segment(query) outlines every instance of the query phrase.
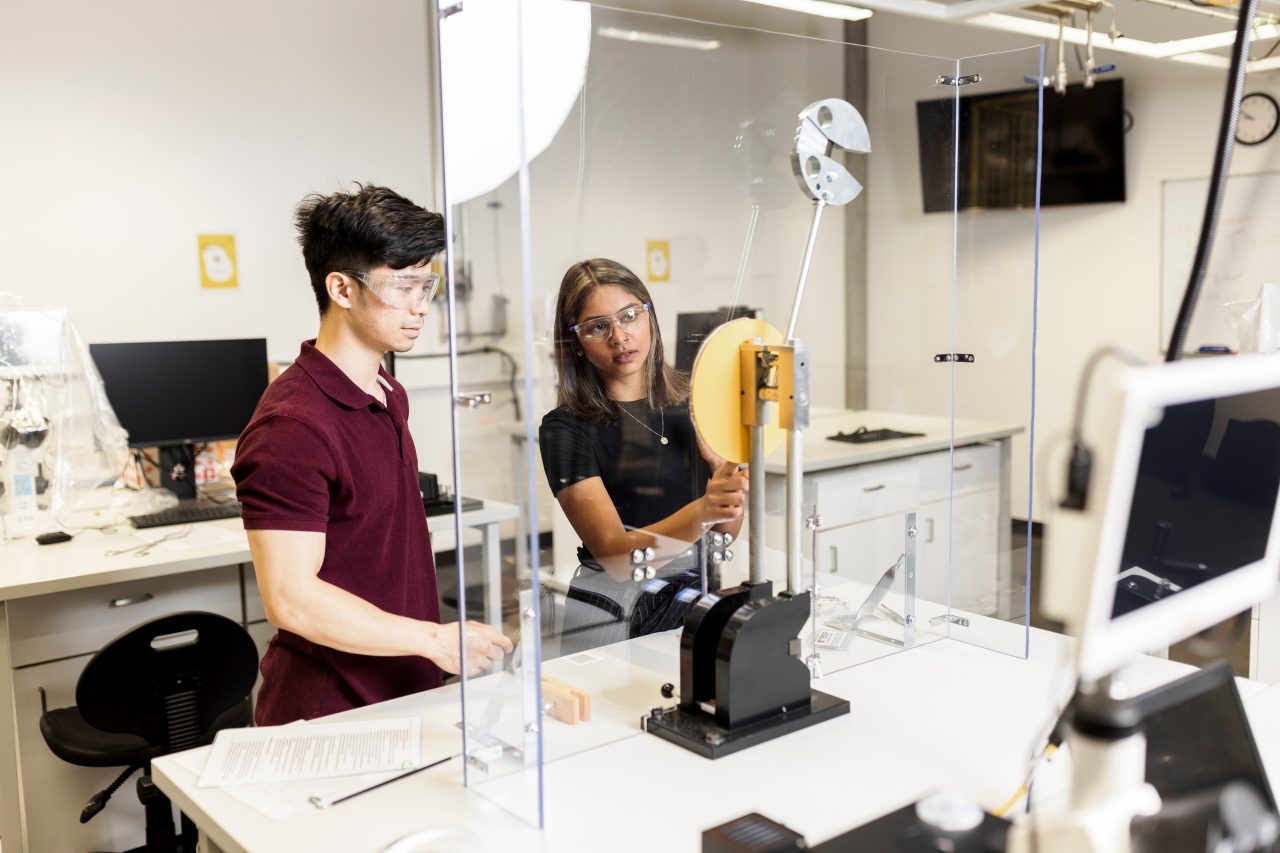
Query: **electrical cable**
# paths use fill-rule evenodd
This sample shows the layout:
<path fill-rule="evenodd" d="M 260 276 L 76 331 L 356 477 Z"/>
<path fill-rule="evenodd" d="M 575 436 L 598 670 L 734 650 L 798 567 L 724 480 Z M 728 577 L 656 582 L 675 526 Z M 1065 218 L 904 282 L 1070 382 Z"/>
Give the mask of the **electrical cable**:
<path fill-rule="evenodd" d="M 997 817 L 1003 817 L 1008 814 L 1019 801 L 1030 793 L 1031 780 L 1040 762 L 1050 760 L 1059 747 L 1051 743 L 1044 750 L 1024 782 L 1005 803 L 991 813 Z"/>
<path fill-rule="evenodd" d="M 1087 360 L 1078 384 L 1071 430 L 1072 449 L 1069 461 L 1064 497 L 1060 505 L 1066 509 L 1082 510 L 1086 508 L 1092 468 L 1092 453 L 1083 436 L 1085 408 L 1093 374 L 1098 364 L 1108 356 L 1118 358 L 1131 365 L 1146 364 L 1145 360 L 1124 348 L 1113 346 L 1107 346 L 1094 351 Z"/>
<path fill-rule="evenodd" d="M 457 351 L 459 357 L 463 356 L 483 354 L 492 354 L 501 356 L 509 368 L 508 382 L 515 414 L 516 421 L 523 420 L 517 388 L 518 364 L 511 354 L 500 348 L 488 345 L 480 347 Z M 396 360 L 422 360 L 448 357 L 448 352 L 441 353 L 403 354 L 396 354 Z"/>
<path fill-rule="evenodd" d="M 1193 314 L 1208 267 L 1229 172 L 1247 68 L 1245 58 L 1249 49 L 1249 38 L 1256 14 L 1258 0 L 1243 0 L 1240 7 L 1235 38 L 1231 54 L 1228 81 L 1205 214 L 1190 276 L 1171 336 L 1166 355 L 1168 363 L 1178 360 L 1184 347 Z"/>

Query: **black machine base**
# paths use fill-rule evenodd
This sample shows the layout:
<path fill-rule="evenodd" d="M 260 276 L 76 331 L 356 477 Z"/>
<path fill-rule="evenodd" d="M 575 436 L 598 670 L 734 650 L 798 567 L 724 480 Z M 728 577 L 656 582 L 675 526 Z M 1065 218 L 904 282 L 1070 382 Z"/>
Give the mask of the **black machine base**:
<path fill-rule="evenodd" d="M 812 689 L 808 704 L 730 730 L 717 725 L 714 715 L 699 711 L 691 712 L 680 708 L 656 709 L 642 720 L 645 729 L 650 733 L 712 759 L 722 757 L 827 720 L 849 713 L 850 701 Z"/>

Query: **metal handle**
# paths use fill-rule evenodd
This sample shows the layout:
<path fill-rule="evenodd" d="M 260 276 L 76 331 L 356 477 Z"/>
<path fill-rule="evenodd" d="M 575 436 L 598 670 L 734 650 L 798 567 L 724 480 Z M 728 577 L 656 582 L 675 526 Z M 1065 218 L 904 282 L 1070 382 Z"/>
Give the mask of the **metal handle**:
<path fill-rule="evenodd" d="M 111 600 L 108 607 L 115 608 L 128 606 L 145 602 L 153 599 L 154 595 L 148 592 L 137 596 L 123 597 Z"/>
<path fill-rule="evenodd" d="M 457 394 L 454 399 L 456 405 L 465 407 L 471 409 L 490 404 L 492 397 L 491 393 L 487 391 L 481 391 L 479 392 L 465 392 Z"/>
<path fill-rule="evenodd" d="M 838 550 L 837 546 L 830 546 L 830 567 L 829 571 L 832 573 L 837 573 L 838 557 Z"/>
<path fill-rule="evenodd" d="M 884 489 L 886 487 L 885 484 L 879 484 L 874 486 L 864 487 L 863 491 L 867 493 L 874 492 Z"/>
<path fill-rule="evenodd" d="M 959 472 L 968 470 L 973 467 L 973 463 L 965 463 L 965 464 L 953 466 L 953 471 Z"/>
<path fill-rule="evenodd" d="M 933 518 L 927 518 L 926 521 L 927 527 L 926 538 L 925 542 L 934 542 L 935 529 L 934 531 L 935 524 Z"/>

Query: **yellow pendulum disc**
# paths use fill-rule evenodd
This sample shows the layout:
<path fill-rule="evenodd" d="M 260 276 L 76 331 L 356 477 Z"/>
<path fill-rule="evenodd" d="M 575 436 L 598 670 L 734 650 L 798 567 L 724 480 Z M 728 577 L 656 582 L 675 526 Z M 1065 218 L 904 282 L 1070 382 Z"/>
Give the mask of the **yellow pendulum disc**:
<path fill-rule="evenodd" d="M 744 387 L 741 371 L 740 346 L 758 338 L 762 344 L 783 344 L 783 334 L 764 320 L 741 318 L 720 326 L 705 339 L 694 362 L 691 378 L 691 413 L 697 433 L 712 452 L 728 461 L 740 463 L 748 461 L 750 456 L 750 429 L 741 422 L 742 400 L 755 392 L 753 387 Z M 764 449 L 766 457 L 781 443 L 785 432 L 777 425 L 775 415 L 774 422 L 765 426 Z"/>

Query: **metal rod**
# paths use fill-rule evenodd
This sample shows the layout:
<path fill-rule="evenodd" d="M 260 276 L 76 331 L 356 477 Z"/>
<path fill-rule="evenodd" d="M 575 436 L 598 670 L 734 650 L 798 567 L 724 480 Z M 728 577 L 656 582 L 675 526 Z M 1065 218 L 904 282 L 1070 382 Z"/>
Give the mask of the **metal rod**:
<path fill-rule="evenodd" d="M 784 339 L 789 342 L 794 338 L 801 303 L 809 272 L 813 252 L 815 245 L 821 215 L 826 203 L 820 199 L 815 202 L 814 213 L 808 236 L 792 307 L 789 321 Z"/>
<path fill-rule="evenodd" d="M 802 461 L 803 457 L 803 432 L 798 429 L 788 429 L 787 436 L 786 501 L 787 593 L 795 595 L 802 589 L 801 570 L 802 538 L 802 514 L 801 510 L 803 479 Z"/>
<path fill-rule="evenodd" d="M 745 240 L 735 280 L 733 296 L 729 304 L 730 312 L 729 320 L 734 319 L 732 312 L 737 308 L 746 272 L 754 236 L 759 219 L 760 205 L 757 203 L 752 205 Z"/>
<path fill-rule="evenodd" d="M 749 471 L 756 480 L 755 487 L 748 492 L 749 530 L 749 579 L 752 584 L 763 583 L 765 579 L 764 564 L 764 547 L 766 516 L 765 496 L 763 487 L 764 473 L 764 427 L 761 416 L 765 406 L 753 384 L 753 391 L 756 395 L 757 424 L 751 427 L 750 467 Z"/>

